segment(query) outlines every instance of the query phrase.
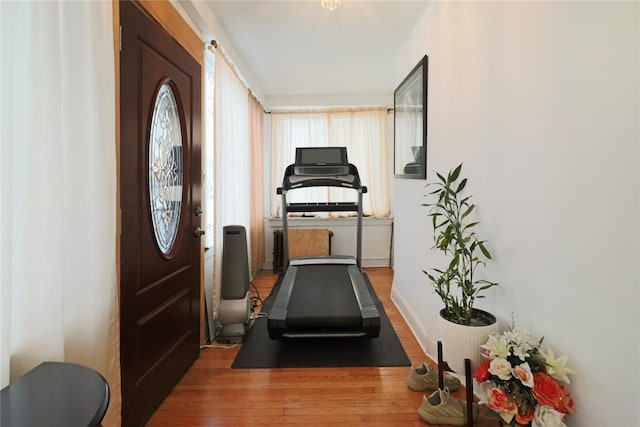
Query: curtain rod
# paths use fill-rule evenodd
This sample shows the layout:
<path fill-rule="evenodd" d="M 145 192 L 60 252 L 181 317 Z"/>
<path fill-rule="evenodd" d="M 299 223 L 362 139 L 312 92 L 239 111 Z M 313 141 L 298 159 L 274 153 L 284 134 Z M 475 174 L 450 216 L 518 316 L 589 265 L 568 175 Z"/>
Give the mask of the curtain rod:
<path fill-rule="evenodd" d="M 255 94 L 251 89 L 245 79 L 243 78 L 238 69 L 224 49 L 216 40 L 211 40 L 209 44 L 207 44 L 207 50 L 215 54 L 219 53 L 221 57 L 225 60 L 231 69 L 234 74 L 240 81 L 250 95 L 254 97 L 262 109 L 264 113 L 267 113 L 262 102 Z"/>
<path fill-rule="evenodd" d="M 389 113 L 395 110 L 392 108 L 381 106 L 362 106 L 360 107 L 345 107 L 307 108 L 276 108 L 271 111 L 265 111 L 266 114 L 294 114 L 317 113 L 330 113 L 353 112 L 374 111 L 385 110 Z"/>

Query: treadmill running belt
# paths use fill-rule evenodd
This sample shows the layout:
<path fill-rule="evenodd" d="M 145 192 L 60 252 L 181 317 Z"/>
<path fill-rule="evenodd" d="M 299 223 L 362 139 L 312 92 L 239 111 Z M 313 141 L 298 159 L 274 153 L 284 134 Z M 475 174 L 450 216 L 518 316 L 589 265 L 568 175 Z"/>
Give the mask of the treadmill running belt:
<path fill-rule="evenodd" d="M 343 265 L 321 264 L 317 265 L 308 265 L 298 268 L 296 280 L 288 305 L 287 324 L 291 329 L 320 327 L 330 329 L 334 327 L 348 328 L 359 328 L 362 324 L 362 319 L 358 303 L 356 299 L 347 268 Z"/>

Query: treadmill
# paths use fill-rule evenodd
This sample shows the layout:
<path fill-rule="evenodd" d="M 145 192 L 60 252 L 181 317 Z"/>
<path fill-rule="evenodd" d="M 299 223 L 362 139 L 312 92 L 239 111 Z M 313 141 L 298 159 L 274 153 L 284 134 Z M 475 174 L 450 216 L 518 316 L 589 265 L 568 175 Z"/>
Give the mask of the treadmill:
<path fill-rule="evenodd" d="M 286 168 L 282 186 L 277 188 L 277 193 L 282 196 L 282 208 L 285 273 L 268 316 L 268 330 L 270 339 L 328 337 L 378 337 L 380 329 L 380 315 L 361 271 L 362 221 L 362 199 L 368 188 L 361 184 L 357 168 L 348 162 L 346 147 L 296 148 L 296 161 Z M 336 212 L 357 212 L 357 252 L 356 257 L 334 255 L 314 257 L 301 257 L 288 260 L 288 226 L 287 217 L 289 212 Z M 358 203 L 287 203 L 287 193 L 292 190 L 319 186 L 329 186 L 347 188 L 357 191 Z"/>

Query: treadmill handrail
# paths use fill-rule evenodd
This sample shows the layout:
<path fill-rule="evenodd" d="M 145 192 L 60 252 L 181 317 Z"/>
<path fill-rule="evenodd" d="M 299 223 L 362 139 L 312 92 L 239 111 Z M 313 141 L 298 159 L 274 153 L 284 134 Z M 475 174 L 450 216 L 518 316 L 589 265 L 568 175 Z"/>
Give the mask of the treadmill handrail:
<path fill-rule="evenodd" d="M 297 175 L 295 172 L 295 164 L 290 164 L 285 171 L 282 187 L 278 187 L 278 195 L 283 189 L 288 190 L 297 188 L 314 187 L 343 187 L 357 189 L 363 188 L 363 193 L 367 192 L 366 188 L 361 185 L 359 174 L 356 166 L 349 162 L 349 174 L 336 176 L 332 175 L 325 176 L 313 175 Z"/>
<path fill-rule="evenodd" d="M 304 187 L 300 187 L 298 186 L 287 189 L 283 189 L 283 187 L 277 187 L 276 190 L 278 195 L 281 195 L 283 191 L 293 190 L 294 189 L 310 187 L 315 186 L 315 187 L 322 186 L 330 186 L 344 188 L 352 188 L 354 187 L 335 185 L 327 185 L 321 182 L 317 182 L 320 180 L 315 179 L 314 185 L 307 185 Z M 364 194 L 368 192 L 368 190 L 367 186 L 360 186 L 359 188 L 362 192 Z"/>
<path fill-rule="evenodd" d="M 306 206 L 304 210 L 288 209 L 292 206 L 287 202 L 287 191 L 292 190 L 309 187 L 338 187 L 354 189 L 357 193 L 358 200 L 355 205 L 357 214 L 356 235 L 356 260 L 358 268 L 361 268 L 362 244 L 363 193 L 367 193 L 367 187 L 362 185 L 360 179 L 357 167 L 353 164 L 349 163 L 349 174 L 339 176 L 297 175 L 295 172 L 295 164 L 291 164 L 286 168 L 282 186 L 277 188 L 277 194 L 281 195 L 282 205 L 284 256 L 285 270 L 288 266 L 289 260 L 289 250 L 288 223 L 287 218 L 289 212 L 325 212 L 343 210 L 339 209 L 332 210 L 328 204 L 318 204 L 315 206 Z"/>

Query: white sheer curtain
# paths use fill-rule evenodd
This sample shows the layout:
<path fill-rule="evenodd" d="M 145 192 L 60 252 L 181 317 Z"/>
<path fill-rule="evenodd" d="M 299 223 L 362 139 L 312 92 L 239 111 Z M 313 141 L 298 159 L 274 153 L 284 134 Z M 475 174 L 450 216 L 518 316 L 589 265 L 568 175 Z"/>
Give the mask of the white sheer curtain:
<path fill-rule="evenodd" d="M 214 96 L 215 100 L 215 180 L 215 228 L 216 232 L 215 247 L 215 283 L 216 295 L 220 295 L 221 266 L 222 258 L 222 228 L 227 225 L 241 225 L 245 227 L 249 237 L 250 225 L 250 197 L 249 112 L 248 91 L 233 71 L 222 55 L 217 55 L 215 62 Z"/>
<path fill-rule="evenodd" d="M 1 386 L 45 361 L 67 361 L 86 365 L 100 372 L 110 383 L 112 399 L 104 425 L 119 425 L 120 397 L 116 254 L 116 200 L 115 81 L 112 6 L 110 2 L 0 2 L 2 71 L 1 80 L 2 127 L 1 186 L 1 296 Z"/>
<path fill-rule="evenodd" d="M 276 194 L 276 188 L 281 186 L 286 167 L 294 161 L 296 147 L 327 146 L 329 139 L 329 126 L 328 115 L 324 113 L 310 113 L 282 114 L 273 112 L 271 116 L 270 135 L 270 154 L 271 158 L 270 165 L 271 186 L 270 184 L 271 216 L 280 217 L 282 213 L 281 208 L 281 196 Z M 319 202 L 328 201 L 328 194 L 325 188 L 310 188 L 302 190 L 296 190 L 288 194 L 288 200 L 294 202 L 315 201 Z"/>
<path fill-rule="evenodd" d="M 365 214 L 380 217 L 390 216 L 390 198 L 389 194 L 390 180 L 387 151 L 387 109 L 334 113 L 329 115 L 331 134 L 330 145 L 347 146 L 349 161 L 357 166 L 363 184 L 368 187 L 368 192 L 363 200 L 363 209 Z"/>
<path fill-rule="evenodd" d="M 251 273 L 252 277 L 259 272 L 263 263 L 265 258 L 264 213 L 264 196 L 263 185 L 265 176 L 264 171 L 264 111 L 260 102 L 253 94 L 249 94 L 248 98 L 249 110 L 249 143 L 250 167 L 251 171 L 250 178 L 250 225 L 251 229 L 249 234 L 251 243 L 250 259 Z"/>
<path fill-rule="evenodd" d="M 295 160 L 295 147 L 330 146 L 347 146 L 349 161 L 357 166 L 363 184 L 369 188 L 364 198 L 363 206 L 364 214 L 379 217 L 390 216 L 390 178 L 387 121 L 388 113 L 386 108 L 365 109 L 360 110 L 316 112 L 312 113 L 298 112 L 271 112 L 270 145 L 271 161 L 270 212 L 272 216 L 281 217 L 281 196 L 277 195 L 275 189 L 280 186 L 286 167 Z M 354 201 L 356 197 L 353 191 L 334 188 L 312 188 L 292 191 L 288 196 L 288 200 L 295 202 L 313 201 L 324 202 Z"/>

